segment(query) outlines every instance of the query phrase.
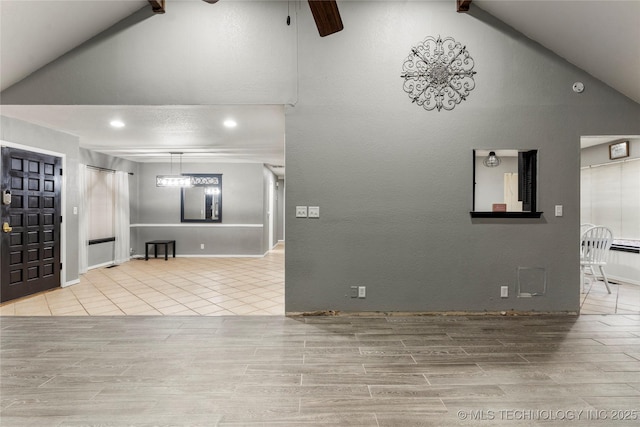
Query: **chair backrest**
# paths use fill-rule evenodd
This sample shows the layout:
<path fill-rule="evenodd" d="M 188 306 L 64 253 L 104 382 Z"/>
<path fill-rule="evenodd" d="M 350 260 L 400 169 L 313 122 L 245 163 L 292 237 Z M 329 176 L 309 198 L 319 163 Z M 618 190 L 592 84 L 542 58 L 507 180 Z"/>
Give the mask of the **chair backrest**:
<path fill-rule="evenodd" d="M 581 262 L 591 264 L 606 263 L 610 247 L 613 240 L 613 236 L 612 232 L 609 228 L 602 226 L 595 226 L 588 229 L 582 233 L 581 240 Z"/>
<path fill-rule="evenodd" d="M 581 235 L 588 229 L 595 226 L 595 224 L 587 223 L 582 223 L 580 226 L 580 235 Z"/>

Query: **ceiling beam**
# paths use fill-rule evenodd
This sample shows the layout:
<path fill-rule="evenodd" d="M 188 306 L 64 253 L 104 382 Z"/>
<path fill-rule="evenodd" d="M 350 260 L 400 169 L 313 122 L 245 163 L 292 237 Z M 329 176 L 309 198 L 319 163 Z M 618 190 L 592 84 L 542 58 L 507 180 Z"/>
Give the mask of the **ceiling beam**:
<path fill-rule="evenodd" d="M 457 12 L 461 13 L 462 12 L 468 12 L 470 7 L 470 5 L 472 2 L 472 0 L 456 0 L 457 6 Z"/>
<path fill-rule="evenodd" d="M 164 14 L 165 12 L 165 0 L 148 0 L 148 1 L 152 8 L 152 11 L 157 14 Z"/>
<path fill-rule="evenodd" d="M 320 35 L 322 37 L 341 31 L 344 27 L 341 18 L 336 1 L 334 0 L 309 0 L 308 2 L 317 27 Z"/>

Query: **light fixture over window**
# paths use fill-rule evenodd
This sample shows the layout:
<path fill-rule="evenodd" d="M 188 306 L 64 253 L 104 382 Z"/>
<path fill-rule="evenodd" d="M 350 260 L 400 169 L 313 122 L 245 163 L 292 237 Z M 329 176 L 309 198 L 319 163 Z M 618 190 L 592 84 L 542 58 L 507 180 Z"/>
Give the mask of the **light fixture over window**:
<path fill-rule="evenodd" d="M 182 154 L 184 153 L 178 152 L 170 152 L 171 158 L 171 175 L 156 175 L 156 187 L 188 187 L 192 186 L 191 177 L 182 175 Z M 175 154 L 180 156 L 180 174 L 173 174 L 173 155 Z"/>
<path fill-rule="evenodd" d="M 484 166 L 489 167 L 496 167 L 500 165 L 501 161 L 501 160 L 496 154 L 494 151 L 490 151 L 489 155 L 483 160 L 483 162 Z"/>

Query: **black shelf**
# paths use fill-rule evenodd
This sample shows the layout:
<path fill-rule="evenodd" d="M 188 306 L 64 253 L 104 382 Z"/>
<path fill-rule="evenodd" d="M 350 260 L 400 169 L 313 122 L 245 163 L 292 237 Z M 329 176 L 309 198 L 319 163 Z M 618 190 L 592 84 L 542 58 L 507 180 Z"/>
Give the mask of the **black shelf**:
<path fill-rule="evenodd" d="M 482 211 L 471 211 L 470 214 L 472 218 L 540 218 L 543 212 L 504 212 Z"/>

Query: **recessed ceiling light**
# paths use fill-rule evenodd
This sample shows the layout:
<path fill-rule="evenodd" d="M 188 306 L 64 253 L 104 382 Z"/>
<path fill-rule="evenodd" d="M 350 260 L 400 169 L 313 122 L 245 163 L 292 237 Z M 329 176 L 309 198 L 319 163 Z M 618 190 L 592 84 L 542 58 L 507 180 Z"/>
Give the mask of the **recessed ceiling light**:
<path fill-rule="evenodd" d="M 223 122 L 224 126 L 228 128 L 233 128 L 237 126 L 237 124 L 234 120 L 230 119 L 228 119 Z"/>
<path fill-rule="evenodd" d="M 121 128 L 125 126 L 125 123 L 119 120 L 112 120 L 110 123 L 111 126 L 117 128 Z"/>

